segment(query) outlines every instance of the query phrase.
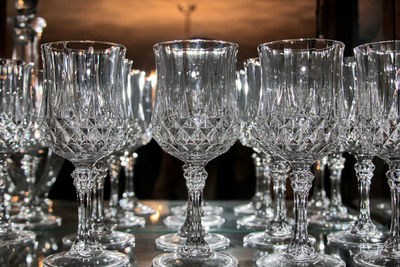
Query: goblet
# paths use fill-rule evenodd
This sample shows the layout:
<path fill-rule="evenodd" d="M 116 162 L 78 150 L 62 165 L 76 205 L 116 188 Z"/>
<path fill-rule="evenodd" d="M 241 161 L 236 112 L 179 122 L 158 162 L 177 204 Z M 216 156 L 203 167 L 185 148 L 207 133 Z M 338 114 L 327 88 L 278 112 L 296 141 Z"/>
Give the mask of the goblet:
<path fill-rule="evenodd" d="M 382 246 L 387 237 L 386 235 L 377 229 L 371 218 L 370 212 L 369 199 L 370 185 L 375 167 L 372 161 L 372 158 L 376 152 L 370 143 L 372 141 L 365 136 L 370 132 L 363 130 L 369 127 L 367 117 L 370 113 L 362 114 L 363 111 L 357 102 L 364 101 L 357 98 L 358 92 L 357 85 L 358 81 L 357 72 L 358 65 L 353 58 L 345 59 L 343 69 L 343 105 L 338 106 L 342 109 L 341 137 L 340 138 L 344 146 L 339 151 L 349 150 L 357 159 L 355 166 L 356 174 L 358 179 L 359 201 L 359 210 L 357 219 L 347 218 L 340 206 L 336 207 L 331 207 L 332 211 L 322 220 L 327 222 L 326 227 L 331 226 L 336 229 L 344 228 L 345 230 L 328 235 L 328 242 L 333 244 L 337 247 L 343 247 L 353 249 L 376 249 Z M 337 164 L 341 164 L 339 159 Z M 349 224 L 352 219 L 354 221 Z"/>
<path fill-rule="evenodd" d="M 151 136 L 150 125 L 153 101 L 153 88 L 150 80 L 146 78 L 146 73 L 143 71 L 129 69 L 127 80 L 129 111 L 128 121 L 130 129 L 129 132 L 129 141 L 123 149 L 113 154 L 109 160 L 110 180 L 111 185 L 109 207 L 108 205 L 109 223 L 115 224 L 117 228 L 122 229 L 135 228 L 144 226 L 146 220 L 134 214 L 139 214 L 144 215 L 153 213 L 154 209 L 140 203 L 137 198 L 134 192 L 133 177 L 134 172 L 133 170 L 137 155 L 134 151 L 146 144 L 151 140 Z M 119 198 L 119 176 L 122 167 L 125 171 L 125 191 L 121 200 Z"/>
<path fill-rule="evenodd" d="M 131 138 L 135 141 L 130 143 L 129 143 L 125 150 L 124 154 L 121 158 L 125 176 L 125 190 L 122 195 L 122 199 L 119 200 L 120 205 L 124 210 L 133 211 L 137 214 L 142 215 L 150 215 L 156 213 L 155 209 L 141 203 L 136 196 L 134 188 L 134 167 L 138 155 L 134 152 L 140 147 L 145 145 L 150 142 L 152 137 L 150 129 L 150 125 L 153 103 L 153 89 L 151 81 L 152 80 L 146 79 L 146 74 L 144 71 L 136 70 L 132 70 L 129 76 L 128 85 L 131 88 L 132 92 L 130 96 L 132 99 L 131 106 L 132 104 L 132 115 L 135 119 L 135 128 L 137 128 L 137 134 Z"/>
<path fill-rule="evenodd" d="M 83 41 L 61 41 L 41 45 L 44 68 L 44 76 L 43 97 L 41 107 L 41 133 L 46 144 L 52 151 L 69 160 L 74 164 L 75 168 L 72 174 L 78 197 L 78 228 L 77 237 L 69 251 L 55 254 L 47 257 L 44 261 L 44 266 L 127 266 L 129 261 L 128 257 L 121 253 L 103 250 L 93 236 L 92 228 L 92 196 L 99 172 L 94 166 L 97 161 L 119 149 L 124 143 L 127 127 L 126 123 L 127 109 L 124 95 L 123 70 L 123 64 L 126 49 L 121 45 L 103 42 Z"/>
<path fill-rule="evenodd" d="M 238 266 L 238 260 L 226 254 L 212 251 L 205 240 L 203 227 L 201 223 L 201 200 L 207 174 L 204 167 L 207 162 L 228 150 L 238 138 L 239 130 L 239 121 L 235 97 L 235 72 L 237 45 L 233 43 L 210 40 L 184 40 L 161 43 L 154 45 L 157 74 L 157 85 L 155 105 L 152 120 L 152 129 L 154 138 L 165 151 L 185 162 L 183 168 L 188 190 L 187 218 L 181 230 L 186 236 L 186 243 L 173 253 L 162 254 L 153 259 L 153 266 L 190 266 L 194 265 L 215 266 Z"/>
<path fill-rule="evenodd" d="M 388 161 L 389 169 L 386 174 L 391 192 L 391 199 L 392 217 L 389 237 L 386 241 L 381 249 L 373 251 L 367 251 L 361 252 L 354 257 L 355 262 L 363 266 L 400 266 L 400 250 L 399 243 L 400 239 L 399 226 L 400 219 L 399 215 L 400 207 L 400 172 L 399 149 L 400 139 L 398 133 L 399 129 L 400 115 L 399 103 L 400 65 L 400 41 L 386 41 L 367 44 L 356 47 L 354 51 L 357 64 L 358 82 L 357 107 L 359 111 L 358 121 L 364 121 L 364 127 L 359 129 L 359 134 L 364 138 L 365 142 L 376 155 Z"/>
<path fill-rule="evenodd" d="M 30 132 L 30 137 L 25 139 L 24 144 L 20 146 L 18 153 L 13 154 L 8 160 L 9 170 L 9 176 L 17 191 L 23 191 L 23 199 L 18 214 L 11 217 L 11 222 L 15 228 L 35 229 L 60 226 L 61 222 L 61 217 L 53 215 L 47 210 L 43 208 L 45 194 L 47 194 L 56 178 L 63 162 L 62 158 L 56 155 L 43 145 L 38 126 L 38 115 L 40 103 L 42 96 L 43 74 L 41 70 L 38 74 L 33 76 L 32 91 L 32 103 L 29 107 L 29 114 L 31 122 L 26 130 Z"/>
<path fill-rule="evenodd" d="M 237 220 L 238 227 L 253 229 L 265 229 L 266 224 L 273 218 L 273 211 L 270 186 L 271 188 L 271 177 L 270 173 L 271 157 L 266 153 L 261 152 L 257 145 L 248 133 L 247 128 L 249 127 L 251 119 L 256 115 L 256 108 L 258 104 L 256 100 L 259 99 L 258 95 L 260 91 L 261 75 L 261 68 L 258 58 L 253 58 L 245 61 L 244 64 L 246 76 L 242 90 L 238 90 L 240 110 L 239 110 L 243 135 L 245 139 L 245 144 L 250 147 L 256 152 L 253 155 L 255 165 L 256 181 L 259 193 L 254 197 L 254 215 L 245 216 Z"/>
<path fill-rule="evenodd" d="M 14 152 L 18 151 L 32 135 L 31 128 L 29 127 L 32 123 L 30 111 L 35 99 L 34 92 L 31 87 L 33 64 L 16 60 L 0 59 L 0 99 L 1 103 L 0 108 L 0 244 L 1 248 L 11 248 L 17 245 L 28 244 L 35 241 L 35 234 L 29 231 L 23 231 L 13 230 L 9 221 L 9 202 L 5 195 L 7 191 L 7 185 L 8 167 L 6 159 Z"/>
<path fill-rule="evenodd" d="M 347 230 L 356 217 L 348 213 L 347 208 L 343 205 L 340 192 L 340 185 L 342 169 L 344 168 L 345 159 L 340 153 L 352 148 L 346 146 L 346 142 L 338 142 L 337 153 L 330 154 L 327 158 L 327 165 L 331 172 L 330 176 L 331 184 L 331 200 L 328 208 L 320 213 L 312 216 L 310 219 L 310 226 L 315 229 L 328 230 Z M 345 57 L 343 61 L 343 105 L 339 105 L 344 122 L 341 125 L 343 136 L 338 138 L 341 140 L 345 140 L 347 135 L 351 130 L 349 127 L 354 124 L 348 122 L 354 119 L 354 97 L 356 85 L 356 71 L 354 57 Z"/>
<path fill-rule="evenodd" d="M 307 229 L 307 202 L 309 190 L 312 184 L 313 175 L 310 170 L 311 164 L 317 159 L 322 158 L 337 135 L 337 127 L 336 106 L 338 101 L 337 97 L 341 81 L 341 65 L 343 54 L 344 44 L 336 41 L 321 39 L 295 39 L 271 42 L 263 44 L 258 47 L 262 72 L 262 88 L 260 99 L 259 109 L 250 129 L 252 135 L 263 149 L 274 152 L 275 156 L 280 156 L 289 161 L 292 167 L 292 171 L 290 175 L 291 183 L 294 193 L 294 203 L 295 223 L 293 237 L 285 251 L 267 255 L 257 261 L 257 266 L 345 266 L 344 262 L 331 256 L 319 254 L 309 245 Z"/>

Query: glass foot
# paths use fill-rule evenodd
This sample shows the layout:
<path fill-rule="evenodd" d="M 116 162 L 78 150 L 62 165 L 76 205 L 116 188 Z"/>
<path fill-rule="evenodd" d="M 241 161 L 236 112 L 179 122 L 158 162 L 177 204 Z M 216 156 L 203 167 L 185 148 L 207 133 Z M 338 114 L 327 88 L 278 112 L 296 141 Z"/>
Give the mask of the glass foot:
<path fill-rule="evenodd" d="M 149 206 L 143 204 L 139 202 L 138 202 L 134 210 L 134 213 L 138 215 L 151 215 L 156 213 L 156 210 L 153 208 Z"/>
<path fill-rule="evenodd" d="M 269 223 L 272 218 L 266 217 L 260 217 L 253 215 L 249 215 L 251 216 L 246 216 L 241 218 L 236 221 L 238 229 L 239 228 L 243 228 L 257 230 L 261 230 L 266 229 L 267 224 Z"/>
<path fill-rule="evenodd" d="M 118 267 L 116 266 L 129 267 L 129 258 L 125 254 L 117 252 L 106 251 L 100 251 L 94 255 L 90 257 L 83 257 L 76 255 L 72 255 L 68 252 L 63 252 L 54 254 L 49 256 L 45 258 L 43 262 L 43 266 L 50 267 L 74 267 L 78 266 L 93 267 Z"/>
<path fill-rule="evenodd" d="M 390 255 L 391 253 L 386 252 L 383 250 L 377 250 L 373 251 L 364 251 L 359 253 L 354 256 L 354 262 L 360 266 L 400 266 L 400 258 L 397 254 L 397 257 L 391 257 Z"/>
<path fill-rule="evenodd" d="M 119 208 L 118 212 L 113 213 L 109 211 L 106 211 L 107 217 L 106 215 L 106 220 L 108 224 L 114 225 L 117 229 L 125 230 L 132 229 L 136 229 L 141 228 L 145 226 L 145 219 L 141 217 L 135 215 L 135 213 L 130 211 L 126 211 Z"/>
<path fill-rule="evenodd" d="M 203 259 L 195 260 L 190 260 L 181 258 L 176 253 L 172 253 L 162 254 L 153 259 L 152 264 L 153 267 L 173 267 L 171 266 L 187 267 L 234 267 L 238 266 L 238 260 L 235 258 L 224 253 L 214 252 L 212 256 Z"/>
<path fill-rule="evenodd" d="M 264 232 L 257 232 L 255 233 L 251 233 L 245 236 L 243 240 L 243 245 L 246 247 L 250 247 L 259 250 L 271 252 L 278 252 L 284 250 L 293 238 L 292 232 L 286 235 L 277 236 Z"/>
<path fill-rule="evenodd" d="M 220 215 L 222 214 L 224 210 L 222 207 L 210 205 L 207 204 L 202 207 L 203 213 L 205 216 L 210 215 Z M 175 215 L 185 215 L 186 213 L 187 207 L 186 205 L 182 205 L 180 206 L 172 207 L 171 209 L 171 213 Z"/>
<path fill-rule="evenodd" d="M 376 229 L 372 230 L 368 232 L 359 232 L 353 231 L 349 230 L 343 231 L 338 232 L 329 234 L 327 238 L 329 243 L 333 243 L 337 246 L 344 247 L 348 249 L 377 249 L 382 248 L 383 244 L 387 240 L 387 235 L 384 234 Z"/>
<path fill-rule="evenodd" d="M 349 214 L 345 214 L 337 216 L 330 216 L 323 214 L 318 214 L 311 216 L 308 221 L 309 223 L 308 222 L 309 227 L 313 229 L 326 231 L 345 230 L 349 229 L 352 224 L 357 218 L 354 216 Z"/>
<path fill-rule="evenodd" d="M 122 250 L 128 247 L 135 247 L 135 237 L 131 234 L 118 231 L 105 231 L 100 233 L 93 232 L 93 235 L 96 241 L 101 245 L 103 249 L 110 250 Z M 72 245 L 76 238 L 76 234 L 70 234 L 62 238 L 62 243 L 68 247 Z"/>
<path fill-rule="evenodd" d="M 207 216 L 202 216 L 201 219 L 202 227 L 206 228 L 218 227 L 225 223 L 225 219 L 219 216 L 215 215 L 209 215 Z M 163 222 L 167 227 L 175 229 L 179 229 L 184 223 L 187 217 L 178 215 L 172 215 L 174 216 L 169 216 L 165 218 Z"/>
<path fill-rule="evenodd" d="M 236 216 L 241 215 L 251 215 L 255 213 L 255 210 L 252 202 L 249 202 L 249 203 L 236 206 L 233 209 Z"/>
<path fill-rule="evenodd" d="M 135 214 L 140 215 L 151 215 L 157 212 L 156 211 L 154 208 L 143 204 L 139 202 L 134 203 L 136 202 L 129 201 L 129 199 L 122 199 L 121 198 L 120 203 L 121 208 L 127 211 L 134 211 Z"/>
<path fill-rule="evenodd" d="M 257 232 L 255 233 L 251 233 L 245 236 L 243 240 L 243 245 L 246 247 L 250 247 L 258 250 L 270 252 L 280 252 L 284 250 L 293 238 L 293 232 L 282 233 L 280 236 L 277 231 L 272 233 L 264 232 Z M 310 246 L 315 246 L 316 242 L 316 238 L 309 235 L 308 238 Z"/>
<path fill-rule="evenodd" d="M 308 258 L 301 260 L 296 260 L 291 257 L 283 252 L 279 252 L 281 253 L 277 253 L 266 255 L 259 259 L 256 263 L 257 267 L 299 267 L 299 266 L 304 267 L 312 267 L 316 266 L 323 267 L 331 267 L 335 266 L 339 267 L 346 266 L 344 261 L 340 259 L 327 255 L 318 254 L 316 253 Z"/>
<path fill-rule="evenodd" d="M 36 236 L 34 232 L 29 231 L 15 230 L 11 230 L 1 235 L 0 236 L 0 246 L 1 248 L 15 246 L 23 244 L 23 243 L 27 243 L 35 241 Z"/>
<path fill-rule="evenodd" d="M 34 214 L 25 213 L 16 215 L 11 217 L 11 223 L 14 228 L 21 229 L 42 229 L 61 226 L 61 217 L 52 215 L 50 214 L 46 214 L 43 212 L 39 213 L 41 214 L 32 213 Z"/>
<path fill-rule="evenodd" d="M 186 241 L 186 237 L 181 237 L 178 233 L 169 234 L 163 235 L 157 238 L 155 242 L 158 249 L 171 252 L 176 251 L 180 247 L 184 245 Z M 230 240 L 226 237 L 222 235 L 212 233 L 208 233 L 204 236 L 205 240 L 213 251 L 222 250 L 228 248 L 230 244 Z"/>

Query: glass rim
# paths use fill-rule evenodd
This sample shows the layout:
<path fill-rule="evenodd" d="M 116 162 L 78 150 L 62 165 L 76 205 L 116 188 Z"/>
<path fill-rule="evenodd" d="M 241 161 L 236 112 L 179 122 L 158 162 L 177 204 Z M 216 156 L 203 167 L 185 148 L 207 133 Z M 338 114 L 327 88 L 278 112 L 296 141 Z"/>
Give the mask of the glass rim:
<path fill-rule="evenodd" d="M 285 47 L 282 47 L 282 49 L 272 48 L 268 47 L 271 45 L 280 44 L 287 44 L 304 43 L 312 41 L 330 43 L 326 47 L 320 48 L 312 48 L 313 51 L 323 51 L 337 45 L 343 48 L 346 47 L 344 43 L 340 41 L 332 39 L 318 38 L 296 38 L 292 39 L 285 39 L 272 41 L 263 43 L 257 46 L 259 50 L 263 47 L 270 51 L 276 51 L 281 52 L 285 51 Z M 303 48 L 291 48 L 292 51 L 296 52 L 300 52 L 309 51 L 309 49 Z"/>
<path fill-rule="evenodd" d="M 228 48 L 234 48 L 238 49 L 239 45 L 237 43 L 221 40 L 207 39 L 203 39 L 199 38 L 197 39 L 181 39 L 173 40 L 162 42 L 157 43 L 153 45 L 153 49 L 156 50 L 161 47 L 171 47 L 173 51 L 197 50 L 201 51 L 216 50 L 222 50 Z M 215 47 L 197 48 L 185 47 L 187 46 L 179 47 L 174 47 L 174 45 L 181 44 L 185 44 L 198 43 L 200 42 L 208 44 L 219 44 L 223 46 L 219 47 Z"/>
<path fill-rule="evenodd" d="M 15 64 L 17 66 L 34 66 L 34 63 L 33 62 L 29 62 L 17 59 L 4 58 L 0 58 L 0 62 L 5 61 L 7 65 L 8 64 Z"/>
<path fill-rule="evenodd" d="M 252 57 L 254 58 L 249 58 L 243 61 L 243 65 L 246 66 L 248 66 L 250 64 L 260 64 L 260 60 L 259 57 Z"/>
<path fill-rule="evenodd" d="M 86 48 L 72 48 L 65 46 L 68 44 L 92 44 L 97 45 L 108 46 L 106 47 L 97 49 L 93 48 L 95 52 L 104 52 L 112 49 L 116 47 L 122 48 L 121 49 L 121 50 L 125 51 L 127 50 L 125 46 L 121 44 L 110 42 L 104 41 L 82 40 L 65 40 L 61 41 L 57 41 L 41 44 L 41 48 L 44 49 L 48 49 L 54 51 L 63 52 L 61 51 L 82 52 L 88 51 L 89 46 Z M 62 47 L 55 47 L 59 45 Z"/>
<path fill-rule="evenodd" d="M 353 51 L 355 55 L 357 50 L 358 51 L 361 52 L 366 51 L 378 46 L 386 44 L 398 44 L 400 47 L 400 40 L 383 40 L 385 41 L 370 42 L 359 45 L 355 47 L 354 47 Z M 391 50 L 381 50 L 381 52 L 394 52 L 395 50 L 393 49 Z M 377 50 L 373 50 L 377 52 L 379 51 Z"/>

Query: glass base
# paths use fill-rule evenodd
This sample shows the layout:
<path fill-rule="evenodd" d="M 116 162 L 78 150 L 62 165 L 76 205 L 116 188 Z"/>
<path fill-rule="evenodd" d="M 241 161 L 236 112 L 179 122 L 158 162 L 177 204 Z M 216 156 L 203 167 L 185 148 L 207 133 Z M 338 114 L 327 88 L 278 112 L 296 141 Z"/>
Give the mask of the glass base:
<path fill-rule="evenodd" d="M 2 248 L 20 245 L 24 243 L 34 242 L 36 237 L 35 233 L 29 231 L 15 230 L 11 230 L 3 234 L 0 234 L 0 247 Z"/>
<path fill-rule="evenodd" d="M 272 234 L 267 232 L 257 232 L 255 233 L 251 233 L 247 235 L 243 238 L 243 246 L 252 248 L 263 251 L 266 251 L 270 253 L 280 252 L 284 250 L 293 238 L 293 233 L 288 232 L 288 233 L 280 235 L 276 232 Z M 309 235 L 308 239 L 310 246 L 315 246 L 316 242 L 316 238 L 310 235 Z"/>
<path fill-rule="evenodd" d="M 145 226 L 145 219 L 141 217 L 135 215 L 135 213 L 130 211 L 127 211 L 120 209 L 116 213 L 112 213 L 108 211 L 106 211 L 106 222 L 110 224 L 115 226 L 117 230 L 118 229 L 129 230 L 141 228 Z"/>
<path fill-rule="evenodd" d="M 318 214 L 311 216 L 308 221 L 308 223 L 309 227 L 313 229 L 326 231 L 345 230 L 349 229 L 352 224 L 357 218 L 354 216 L 349 214 L 345 214 L 338 216 L 330 216 L 323 214 Z"/>
<path fill-rule="evenodd" d="M 129 211 L 133 211 L 135 214 L 140 215 L 151 215 L 157 212 L 156 211 L 154 208 L 143 204 L 139 202 L 134 203 L 128 199 L 121 199 L 120 201 L 120 205 L 122 209 Z"/>
<path fill-rule="evenodd" d="M 264 217 L 260 217 L 253 215 L 249 215 L 251 216 L 246 216 L 241 218 L 236 221 L 238 229 L 239 228 L 243 228 L 255 230 L 262 230 L 266 229 L 267 224 L 269 223 L 272 218 Z"/>
<path fill-rule="evenodd" d="M 346 266 L 345 262 L 340 259 L 328 255 L 316 254 L 312 255 L 310 258 L 301 260 L 296 260 L 292 258 L 284 252 L 279 252 L 281 253 L 276 253 L 267 255 L 259 259 L 256 263 L 257 267 L 300 267 L 298 266 L 305 267 L 331 267 L 335 266 L 339 267 Z"/>
<path fill-rule="evenodd" d="M 207 204 L 202 207 L 203 213 L 205 216 L 210 215 L 221 215 L 224 211 L 224 209 L 222 207 L 210 205 Z M 186 213 L 187 207 L 186 205 L 182 205 L 180 206 L 176 206 L 171 208 L 171 213 L 174 215 L 185 215 Z"/>
<path fill-rule="evenodd" d="M 388 236 L 377 230 L 363 233 L 365 234 L 350 231 L 351 229 L 348 230 L 329 234 L 327 238 L 329 243 L 334 243 L 335 246 L 344 247 L 348 249 L 378 249 L 382 247 Z"/>
<path fill-rule="evenodd" d="M 72 255 L 68 252 L 63 252 L 54 254 L 45 258 L 43 262 L 43 266 L 50 267 L 74 267 L 78 266 L 93 267 L 121 267 L 129 267 L 129 258 L 125 254 L 117 252 L 113 252 L 105 250 L 97 253 L 91 257 L 81 257 L 77 255 Z"/>
<path fill-rule="evenodd" d="M 243 246 L 253 248 L 259 250 L 271 252 L 278 252 L 284 250 L 293 238 L 293 234 L 291 233 L 286 235 L 276 236 L 270 234 L 266 232 L 257 232 L 255 233 L 251 233 L 245 236 L 243 240 Z"/>
<path fill-rule="evenodd" d="M 235 267 L 239 264 L 237 259 L 224 253 L 214 252 L 212 256 L 205 258 L 197 260 L 190 260 L 181 258 L 177 253 L 172 253 L 162 254 L 153 259 L 152 264 L 153 267 L 195 267 Z"/>
<path fill-rule="evenodd" d="M 225 219 L 219 216 L 215 215 L 209 215 L 207 216 L 202 216 L 201 218 L 201 222 L 203 227 L 206 228 L 218 227 L 225 223 Z M 187 217 L 178 215 L 173 215 L 165 218 L 163 222 L 167 227 L 175 229 L 179 229 L 184 223 Z"/>
<path fill-rule="evenodd" d="M 176 251 L 180 247 L 184 245 L 186 241 L 186 237 L 181 237 L 178 233 L 169 234 L 163 235 L 157 238 L 155 242 L 158 249 L 171 252 Z M 226 237 L 222 235 L 218 234 L 211 233 L 207 233 L 204 238 L 208 245 L 210 246 L 211 250 L 215 251 L 222 250 L 228 248 L 230 244 L 230 240 Z"/>
<path fill-rule="evenodd" d="M 390 253 L 388 253 L 383 250 L 379 250 L 375 251 L 364 251 L 359 253 L 354 256 L 354 262 L 360 266 L 400 266 L 400 255 L 397 255 L 397 257 L 392 257 L 391 258 Z"/>
<path fill-rule="evenodd" d="M 134 235 L 127 233 L 116 231 L 105 231 L 100 233 L 93 232 L 93 236 L 94 236 L 96 241 L 101 245 L 103 249 L 110 250 L 122 250 L 128 247 L 135 247 L 135 239 Z M 70 247 L 76 239 L 76 234 L 70 234 L 62 238 L 62 241 L 65 246 Z"/>
<path fill-rule="evenodd" d="M 47 214 L 43 212 L 37 213 L 36 212 L 31 214 L 24 213 L 15 215 L 10 218 L 13 227 L 19 229 L 43 229 L 48 228 L 57 227 L 61 226 L 61 217 L 52 215 L 51 214 Z"/>
<path fill-rule="evenodd" d="M 255 210 L 252 202 L 249 202 L 249 203 L 236 206 L 233 209 L 236 216 L 241 215 L 251 215 L 255 213 Z"/>

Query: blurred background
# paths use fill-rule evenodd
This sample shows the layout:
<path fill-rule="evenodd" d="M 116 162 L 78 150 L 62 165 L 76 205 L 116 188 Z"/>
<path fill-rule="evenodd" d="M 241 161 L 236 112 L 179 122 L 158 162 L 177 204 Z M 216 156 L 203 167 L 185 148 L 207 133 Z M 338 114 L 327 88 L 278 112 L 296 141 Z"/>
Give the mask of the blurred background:
<path fill-rule="evenodd" d="M 63 40 L 86 40 L 109 41 L 124 44 L 127 48 L 127 57 L 134 60 L 134 68 L 144 70 L 150 73 L 155 71 L 154 58 L 152 47 L 155 43 L 168 40 L 190 38 L 200 38 L 219 39 L 239 43 L 238 70 L 243 68 L 242 61 L 248 58 L 257 56 L 257 45 L 269 41 L 281 39 L 307 37 L 320 37 L 341 40 L 346 44 L 346 56 L 352 55 L 352 48 L 359 44 L 380 40 L 399 39 L 400 15 L 400 0 L 207 0 L 84 0 L 40 0 L 37 15 L 44 18 L 47 24 L 41 37 L 41 43 Z M 135 169 L 135 187 L 138 197 L 142 199 L 184 199 L 186 195 L 185 183 L 182 174 L 180 161 L 164 153 L 153 139 L 149 144 L 141 148 Z M 227 153 L 211 161 L 207 166 L 209 176 L 205 190 L 205 199 L 248 199 L 254 194 L 255 180 L 253 163 L 251 157 L 252 151 L 236 143 Z M 0 0 L 0 56 L 11 58 L 13 43 L 7 23 L 7 16 L 15 15 L 14 0 Z M 55 199 L 75 199 L 75 192 L 70 175 L 73 169 L 72 165 L 66 161 L 49 197 Z M 346 153 L 347 162 L 342 179 L 342 193 L 344 202 L 350 204 L 357 196 L 357 187 L 353 169 L 354 159 Z M 376 159 L 376 169 L 372 184 L 371 198 L 388 198 L 389 192 L 384 174 L 386 167 L 383 161 Z M 329 195 L 329 181 L 325 185 Z M 292 192 L 288 190 L 288 198 Z"/>

